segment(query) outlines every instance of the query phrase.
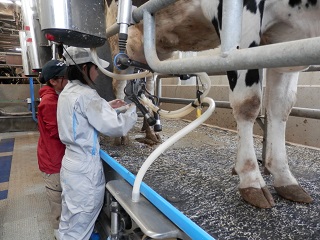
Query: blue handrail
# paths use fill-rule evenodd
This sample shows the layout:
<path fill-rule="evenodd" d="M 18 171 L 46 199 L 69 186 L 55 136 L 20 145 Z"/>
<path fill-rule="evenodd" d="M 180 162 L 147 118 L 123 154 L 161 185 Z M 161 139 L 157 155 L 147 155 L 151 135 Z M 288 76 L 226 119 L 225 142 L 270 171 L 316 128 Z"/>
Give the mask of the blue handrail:
<path fill-rule="evenodd" d="M 35 100 L 34 93 L 33 78 L 31 77 L 29 77 L 30 94 L 31 98 L 31 103 L 32 117 L 35 122 L 38 123 L 38 121 L 36 117 L 35 108 Z"/>
<path fill-rule="evenodd" d="M 155 206 L 166 216 L 184 232 L 192 239 L 197 240 L 195 239 L 208 240 L 213 240 L 215 239 L 211 236 L 196 224 L 177 209 L 142 181 L 141 188 L 141 193 Z M 128 182 L 129 184 L 134 185 L 135 176 L 133 174 L 102 150 L 100 150 L 100 157 Z"/>

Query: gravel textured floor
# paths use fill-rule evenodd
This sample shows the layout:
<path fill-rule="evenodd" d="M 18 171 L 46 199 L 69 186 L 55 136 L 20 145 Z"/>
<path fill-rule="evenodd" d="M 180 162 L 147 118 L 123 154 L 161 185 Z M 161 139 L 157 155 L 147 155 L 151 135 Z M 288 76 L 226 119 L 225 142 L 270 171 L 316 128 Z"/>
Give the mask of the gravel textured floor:
<path fill-rule="evenodd" d="M 275 200 L 276 206 L 271 209 L 258 209 L 247 204 L 242 200 L 238 191 L 238 177 L 230 175 L 235 159 L 237 146 L 236 145 L 237 135 L 233 132 L 223 130 L 208 126 L 201 126 L 186 136 L 164 152 L 151 166 L 145 175 L 144 182 L 150 186 L 192 220 L 216 239 L 320 239 L 320 151 L 313 149 L 288 144 L 287 149 L 291 170 L 305 190 L 310 193 L 314 200 L 312 204 L 300 204 L 288 201 L 277 196 L 271 184 L 271 177 L 263 175 Z M 103 138 L 101 142 L 102 149 L 106 151 L 135 175 L 142 164 L 157 146 L 151 147 L 133 140 L 145 135 L 139 131 L 138 127 L 143 125 L 137 125 L 130 135 L 131 141 L 128 146 L 114 146 L 109 138 Z M 162 120 L 163 130 L 160 134 L 164 141 L 189 123 L 181 120 Z M 255 139 L 257 157 L 261 160 L 261 150 L 262 146 L 260 137 Z"/>

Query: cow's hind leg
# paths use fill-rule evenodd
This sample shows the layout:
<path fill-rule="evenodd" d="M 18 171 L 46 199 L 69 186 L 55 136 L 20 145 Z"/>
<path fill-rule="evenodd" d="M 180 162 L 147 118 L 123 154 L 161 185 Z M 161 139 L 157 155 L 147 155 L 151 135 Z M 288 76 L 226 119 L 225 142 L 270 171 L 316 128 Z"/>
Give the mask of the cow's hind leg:
<path fill-rule="evenodd" d="M 245 71 L 239 71 L 235 72 L 233 80 L 229 72 L 229 81 L 236 81 L 236 84 L 234 88 L 231 87 L 230 98 L 230 102 L 233 109 L 233 113 L 237 123 L 237 128 L 239 137 L 238 142 L 238 148 L 237 157 L 234 169 L 234 173 L 238 175 L 240 179 L 239 191 L 243 199 L 252 205 L 262 208 L 269 208 L 274 205 L 274 201 L 260 172 L 256 157 L 253 139 L 253 126 L 260 109 L 261 97 L 261 87 L 259 77 L 258 70 L 249 70 L 249 72 Z M 250 84 L 249 78 L 252 79 Z"/>
<path fill-rule="evenodd" d="M 297 202 L 310 203 L 312 199 L 299 184 L 289 169 L 285 146 L 285 136 L 286 122 L 292 107 L 296 99 L 297 85 L 299 73 L 297 72 L 292 72 L 282 73 L 280 69 L 267 69 L 266 94 L 267 124 L 267 140 L 266 153 L 265 166 L 269 172 L 274 176 L 274 186 L 277 193 L 284 198 Z"/>
<path fill-rule="evenodd" d="M 145 137 L 143 138 L 135 139 L 138 141 L 149 145 L 153 145 L 161 143 L 161 138 L 159 134 L 153 130 L 153 127 L 150 127 L 145 118 L 144 117 L 143 125 L 141 131 L 145 131 Z M 146 89 L 150 94 L 154 95 L 154 79 L 153 77 L 149 77 L 147 78 L 146 79 Z M 150 115 L 153 115 L 152 111 L 151 113 L 150 111 Z"/>

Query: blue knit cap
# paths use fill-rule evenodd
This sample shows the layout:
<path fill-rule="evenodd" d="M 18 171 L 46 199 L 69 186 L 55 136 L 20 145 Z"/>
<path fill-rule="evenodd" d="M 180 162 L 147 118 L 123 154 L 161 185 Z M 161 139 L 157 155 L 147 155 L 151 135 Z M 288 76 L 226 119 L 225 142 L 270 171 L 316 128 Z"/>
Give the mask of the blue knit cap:
<path fill-rule="evenodd" d="M 66 64 L 64 62 L 57 60 L 50 60 L 43 66 L 42 71 L 41 73 L 45 81 L 46 82 L 55 77 L 60 77 L 65 76 L 67 68 Z"/>

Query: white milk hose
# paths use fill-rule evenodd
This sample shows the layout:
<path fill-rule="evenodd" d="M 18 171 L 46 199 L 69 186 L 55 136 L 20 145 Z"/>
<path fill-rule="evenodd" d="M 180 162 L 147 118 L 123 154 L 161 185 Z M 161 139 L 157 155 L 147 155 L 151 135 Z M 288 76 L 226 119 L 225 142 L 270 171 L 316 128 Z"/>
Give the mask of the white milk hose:
<path fill-rule="evenodd" d="M 132 201 L 134 202 L 138 202 L 140 197 L 140 186 L 143 178 L 146 172 L 151 165 L 156 159 L 162 153 L 173 144 L 190 132 L 200 125 L 201 124 L 211 116 L 215 109 L 215 103 L 212 98 L 205 97 L 202 101 L 202 102 L 210 104 L 207 110 L 198 118 L 182 129 L 176 133 L 167 140 L 157 147 L 146 160 L 141 167 L 138 173 L 134 182 L 132 194 Z"/>
<path fill-rule="evenodd" d="M 97 53 L 95 48 L 91 48 L 91 53 L 94 61 L 96 65 L 97 65 L 101 72 L 108 76 L 117 80 L 126 80 L 142 78 L 150 77 L 154 74 L 150 73 L 152 72 L 146 71 L 134 74 L 116 74 L 105 69 L 99 64 Z"/>

